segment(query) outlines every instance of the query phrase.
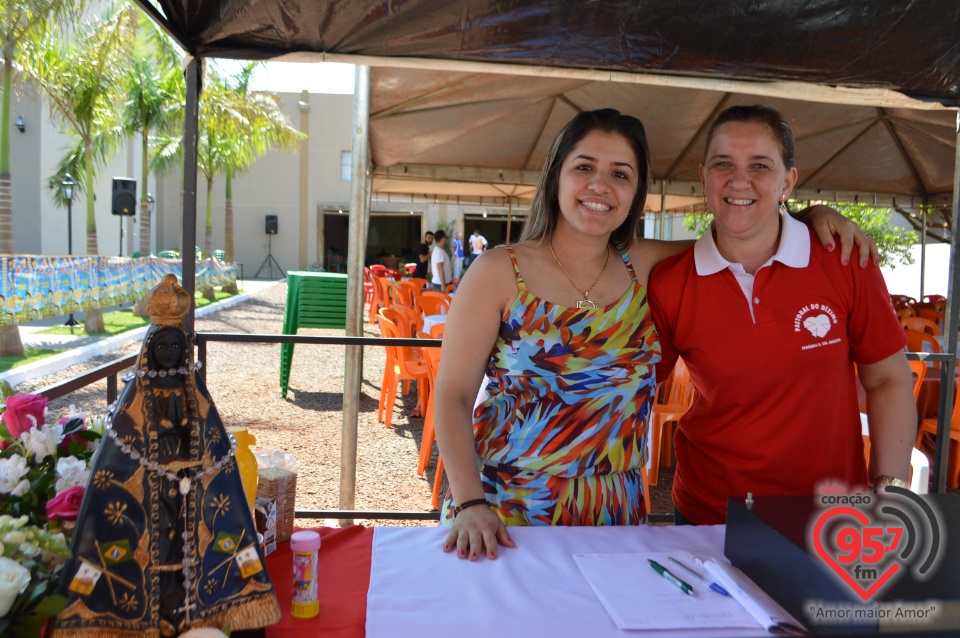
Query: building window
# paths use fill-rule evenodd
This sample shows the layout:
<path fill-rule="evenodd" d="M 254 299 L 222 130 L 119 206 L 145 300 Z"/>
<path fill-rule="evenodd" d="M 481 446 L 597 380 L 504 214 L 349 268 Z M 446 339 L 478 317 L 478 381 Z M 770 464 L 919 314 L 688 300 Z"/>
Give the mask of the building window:
<path fill-rule="evenodd" d="M 340 181 L 345 182 L 350 182 L 352 177 L 352 151 L 341 151 L 340 156 Z"/>

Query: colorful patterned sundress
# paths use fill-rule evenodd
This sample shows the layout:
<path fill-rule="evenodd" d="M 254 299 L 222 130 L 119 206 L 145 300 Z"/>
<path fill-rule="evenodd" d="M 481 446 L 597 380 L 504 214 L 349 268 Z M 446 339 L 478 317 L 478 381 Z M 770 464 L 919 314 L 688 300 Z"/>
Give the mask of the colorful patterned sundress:
<path fill-rule="evenodd" d="M 622 525 L 643 523 L 645 515 L 641 469 L 647 459 L 646 422 L 655 388 L 654 365 L 660 358 L 660 349 L 644 290 L 625 251 L 619 253 L 634 283 L 618 301 L 597 309 L 561 306 L 527 292 L 512 247 L 507 247 L 517 277 L 518 296 L 502 318 L 500 332 L 487 366 L 487 398 L 474 411 L 474 430 L 485 497 L 506 525 Z M 451 525 L 453 505 L 449 493 L 443 507 L 443 524 Z"/>

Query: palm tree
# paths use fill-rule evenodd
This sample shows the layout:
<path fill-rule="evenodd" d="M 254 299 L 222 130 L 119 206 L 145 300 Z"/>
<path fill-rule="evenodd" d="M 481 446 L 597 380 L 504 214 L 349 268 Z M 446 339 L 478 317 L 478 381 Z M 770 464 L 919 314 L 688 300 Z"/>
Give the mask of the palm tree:
<path fill-rule="evenodd" d="M 124 92 L 126 96 L 123 112 L 123 127 L 126 134 L 139 134 L 141 139 L 141 169 L 140 232 L 139 252 L 142 257 L 150 254 L 150 220 L 147 186 L 151 165 L 149 147 L 150 133 L 164 127 L 171 128 L 181 123 L 185 89 L 182 74 L 179 67 L 178 52 L 169 39 L 158 29 L 153 21 L 141 13 L 129 47 L 129 67 L 124 78 Z"/>
<path fill-rule="evenodd" d="M 234 259 L 232 189 L 233 178 L 248 171 L 255 161 L 271 149 L 293 150 L 304 134 L 295 129 L 281 110 L 278 97 L 273 93 L 248 90 L 255 63 L 244 67 L 236 77 L 228 80 L 209 68 L 204 77 L 204 89 L 200 99 L 197 159 L 198 169 L 206 181 L 207 200 L 205 221 L 204 252 L 211 255 L 213 251 L 213 185 L 217 175 L 224 175 L 226 183 L 225 253 L 228 261 Z M 172 134 L 158 135 L 156 153 L 158 171 L 182 160 L 181 138 Z M 205 290 L 204 295 L 210 295 L 213 291 Z M 183 247 L 184 254 L 188 254 L 188 247 Z"/>
<path fill-rule="evenodd" d="M 11 101 L 14 67 L 22 43 L 38 31 L 47 28 L 49 22 L 64 24 L 75 22 L 64 17 L 68 16 L 75 17 L 83 10 L 84 2 L 80 0 L 0 0 L 0 34 L 3 59 L 0 105 L 0 254 L 14 254 L 12 181 L 10 150 L 11 112 Z M 24 352 L 17 325 L 0 326 L 0 355 L 22 357 Z"/>
<path fill-rule="evenodd" d="M 272 149 L 280 149 L 286 152 L 297 149 L 297 144 L 307 136 L 293 127 L 281 110 L 278 97 L 272 93 L 250 90 L 250 83 L 257 64 L 248 64 L 234 78 L 232 90 L 247 104 L 247 111 L 251 114 L 249 123 L 250 135 L 241 129 L 228 136 L 224 155 L 225 197 L 225 257 L 228 262 L 235 260 L 234 243 L 234 225 L 232 195 L 232 183 L 235 176 L 245 174 L 259 158 Z"/>
<path fill-rule="evenodd" d="M 66 172 L 79 177 L 77 191 L 86 194 L 87 253 L 98 254 L 97 232 L 93 190 L 97 170 L 101 169 L 123 138 L 118 104 L 122 104 L 122 96 L 119 92 L 125 62 L 122 53 L 122 44 L 136 24 L 136 13 L 132 10 L 121 10 L 81 25 L 70 41 L 54 33 L 48 33 L 25 46 L 24 69 L 41 88 L 50 106 L 51 120 L 63 130 L 72 134 L 77 143 L 60 162 L 55 173 L 48 182 L 48 187 L 58 202 L 59 183 Z M 88 333 L 104 332 L 101 309 L 86 312 L 85 329 Z"/>

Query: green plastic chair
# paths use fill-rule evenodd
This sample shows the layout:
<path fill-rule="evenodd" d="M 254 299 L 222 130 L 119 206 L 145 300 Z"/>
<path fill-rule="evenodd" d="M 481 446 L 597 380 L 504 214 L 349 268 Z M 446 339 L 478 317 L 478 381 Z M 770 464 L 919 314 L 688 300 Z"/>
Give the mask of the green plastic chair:
<path fill-rule="evenodd" d="M 226 260 L 225 250 L 219 249 L 214 251 L 214 258 L 223 264 Z"/>
<path fill-rule="evenodd" d="M 288 289 L 284 315 L 283 334 L 289 335 L 296 334 L 299 328 L 333 328 L 346 329 L 347 274 L 300 271 L 292 271 L 287 273 Z M 292 363 L 294 344 L 283 343 L 281 347 L 280 377 L 281 397 L 286 399 Z"/>
<path fill-rule="evenodd" d="M 165 259 L 179 259 L 180 257 L 178 251 L 174 250 L 159 250 L 157 257 Z"/>

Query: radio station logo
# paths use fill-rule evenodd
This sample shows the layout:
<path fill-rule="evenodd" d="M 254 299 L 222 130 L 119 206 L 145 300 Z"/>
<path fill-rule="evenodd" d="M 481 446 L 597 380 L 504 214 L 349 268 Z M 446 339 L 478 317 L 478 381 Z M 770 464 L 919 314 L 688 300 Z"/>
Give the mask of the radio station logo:
<path fill-rule="evenodd" d="M 939 514 L 930 503 L 905 488 L 886 486 L 877 493 L 849 493 L 843 486 L 823 486 L 817 495 L 818 504 L 825 509 L 815 520 L 810 531 L 810 546 L 845 586 L 849 587 L 863 602 L 870 602 L 909 572 L 915 579 L 922 581 L 931 578 L 941 562 L 944 544 Z"/>

